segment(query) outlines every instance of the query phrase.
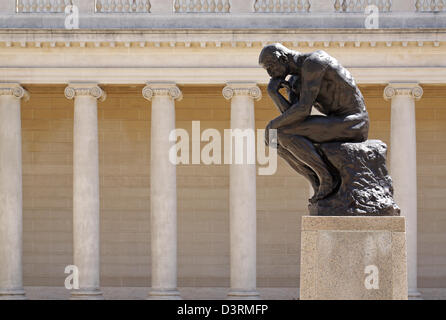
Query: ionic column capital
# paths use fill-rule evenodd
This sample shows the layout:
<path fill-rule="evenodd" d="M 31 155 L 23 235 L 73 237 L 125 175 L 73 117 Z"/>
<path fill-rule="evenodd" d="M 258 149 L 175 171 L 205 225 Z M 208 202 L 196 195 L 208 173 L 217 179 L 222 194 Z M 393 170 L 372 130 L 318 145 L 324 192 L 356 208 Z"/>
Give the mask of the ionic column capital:
<path fill-rule="evenodd" d="M 65 89 L 64 93 L 66 98 L 71 100 L 72 99 L 79 96 L 90 96 L 102 102 L 105 101 L 106 97 L 106 92 L 100 88 L 97 84 L 93 83 L 70 83 Z"/>
<path fill-rule="evenodd" d="M 157 96 L 162 96 L 172 98 L 170 99 L 181 101 L 183 96 L 181 91 L 175 83 L 165 82 L 159 83 L 149 83 L 143 88 L 142 93 L 144 98 L 150 101 Z"/>
<path fill-rule="evenodd" d="M 256 83 L 246 82 L 228 82 L 226 86 L 223 90 L 222 93 L 225 99 L 229 100 L 233 98 L 235 96 L 249 96 L 254 99 L 259 101 L 262 97 L 261 89 L 258 87 Z"/>
<path fill-rule="evenodd" d="M 24 101 L 28 101 L 30 97 L 28 91 L 23 88 L 20 84 L 16 83 L 0 83 L 0 96 L 3 95 L 11 95 L 19 99 L 23 99 Z"/>
<path fill-rule="evenodd" d="M 386 100 L 390 100 L 396 96 L 407 96 L 416 100 L 420 100 L 423 94 L 423 90 L 419 84 L 417 83 L 389 83 L 387 87 L 384 90 L 384 99 Z"/>

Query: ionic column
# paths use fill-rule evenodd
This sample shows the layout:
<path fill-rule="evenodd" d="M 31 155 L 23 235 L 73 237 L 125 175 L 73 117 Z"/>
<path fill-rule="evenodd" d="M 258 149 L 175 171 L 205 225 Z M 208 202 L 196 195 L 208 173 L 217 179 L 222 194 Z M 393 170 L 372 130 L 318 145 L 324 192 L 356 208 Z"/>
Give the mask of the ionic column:
<path fill-rule="evenodd" d="M 180 295 L 177 289 L 177 206 L 176 165 L 169 161 L 169 150 L 175 143 L 169 141 L 169 135 L 175 128 L 175 100 L 181 100 L 182 94 L 178 87 L 173 83 L 148 83 L 143 90 L 143 97 L 152 101 L 151 122 L 151 160 L 150 164 L 151 184 L 151 232 L 152 290 L 149 294 L 149 299 L 180 299 Z"/>
<path fill-rule="evenodd" d="M 242 164 L 235 164 L 231 158 L 230 173 L 230 284 L 231 288 L 228 294 L 228 299 L 256 299 L 259 295 L 256 288 L 256 164 L 248 164 L 248 152 L 255 152 L 255 148 L 251 148 L 246 154 Z M 261 92 L 255 83 L 237 83 L 233 82 L 228 84 L 223 90 L 223 95 L 226 99 L 231 100 L 231 129 L 252 130 L 255 137 L 255 126 L 254 99 L 259 100 L 261 97 Z M 255 157 L 255 154 L 250 157 Z"/>
<path fill-rule="evenodd" d="M 79 290 L 72 290 L 72 299 L 102 299 L 102 293 L 100 289 L 100 231 L 99 227 L 100 219 L 98 140 L 98 129 L 97 100 L 104 101 L 106 97 L 105 93 L 97 84 L 71 83 L 65 90 L 65 96 L 69 99 L 74 99 L 74 121 L 73 144 L 73 234 L 74 264 L 79 268 Z"/>
<path fill-rule="evenodd" d="M 420 296 L 417 287 L 417 176 L 416 153 L 416 132 L 415 101 L 420 99 L 423 94 L 422 88 L 416 83 L 391 83 L 384 89 L 384 98 L 391 101 L 391 134 L 390 167 L 391 175 L 393 179 L 394 193 L 394 197 L 401 210 L 401 214 L 406 217 L 407 231 L 407 257 L 408 279 L 409 297 L 415 297 Z"/>
<path fill-rule="evenodd" d="M 28 100 L 30 95 L 19 84 L 11 83 L 0 84 L 0 300 L 7 299 L 25 299 L 25 292 L 23 288 L 22 261 L 22 158 L 21 123 L 21 99 Z"/>

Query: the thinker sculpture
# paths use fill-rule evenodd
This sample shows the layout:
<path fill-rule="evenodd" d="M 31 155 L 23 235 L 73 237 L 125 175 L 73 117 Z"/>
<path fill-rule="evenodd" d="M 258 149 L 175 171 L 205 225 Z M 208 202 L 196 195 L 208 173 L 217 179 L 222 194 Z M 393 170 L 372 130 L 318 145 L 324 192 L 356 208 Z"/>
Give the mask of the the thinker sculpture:
<path fill-rule="evenodd" d="M 362 95 L 349 71 L 342 67 L 337 60 L 321 50 L 305 54 L 290 50 L 279 44 L 265 46 L 260 55 L 259 63 L 271 77 L 268 87 L 268 93 L 281 114 L 270 122 L 266 128 L 267 136 L 270 129 L 277 129 L 277 153 L 296 171 L 310 181 L 314 191 L 314 195 L 310 202 L 309 208 L 312 215 L 338 216 L 343 215 L 367 215 L 374 216 L 399 215 L 400 211 L 393 199 L 392 182 L 385 165 L 387 148 L 383 142 L 375 140 L 367 141 L 369 128 L 369 118 Z M 288 98 L 284 97 L 280 91 L 283 87 L 288 92 Z M 316 109 L 323 115 L 311 115 L 312 108 Z"/>

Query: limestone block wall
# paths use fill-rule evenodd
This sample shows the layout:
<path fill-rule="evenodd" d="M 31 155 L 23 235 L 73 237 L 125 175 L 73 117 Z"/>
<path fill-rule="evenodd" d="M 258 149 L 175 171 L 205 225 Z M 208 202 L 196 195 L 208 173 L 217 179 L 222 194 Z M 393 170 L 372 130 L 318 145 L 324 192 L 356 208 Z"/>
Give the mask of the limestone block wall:
<path fill-rule="evenodd" d="M 310 187 L 306 180 L 292 170 L 285 161 L 279 159 L 277 173 L 272 176 L 257 176 L 257 185 L 258 245 L 257 249 L 258 255 L 258 286 L 273 287 L 298 287 L 299 283 L 300 248 L 300 230 L 301 216 L 306 214 L 307 201 L 310 196 Z M 270 120 L 280 114 L 273 105 L 264 87 L 263 94 L 263 99 L 256 103 L 256 127 L 264 129 Z"/>
<path fill-rule="evenodd" d="M 425 93 L 423 97 L 417 104 L 416 114 L 417 128 L 418 189 L 418 271 L 419 287 L 445 287 L 446 283 L 446 188 L 446 94 L 444 87 L 438 86 L 425 87 Z"/>
<path fill-rule="evenodd" d="M 229 166 L 221 165 L 180 165 L 177 170 L 178 204 L 178 231 L 179 277 L 178 285 L 196 287 L 218 286 L 229 287 L 229 170 Z M 223 130 L 230 127 L 230 105 L 221 94 L 223 86 L 219 87 L 197 88 L 182 88 L 184 100 L 176 103 L 176 110 L 177 128 L 182 128 L 188 131 L 192 141 L 192 121 L 200 121 L 202 131 L 208 128 L 214 128 L 220 131 L 223 137 Z"/>
<path fill-rule="evenodd" d="M 101 218 L 101 286 L 150 286 L 150 104 L 141 95 L 142 86 L 103 86 L 108 95 L 107 101 L 99 104 L 99 139 Z M 63 96 L 64 86 L 33 86 L 25 86 L 31 92 L 31 100 L 22 106 L 24 213 L 24 281 L 26 286 L 64 286 L 64 267 L 72 263 L 72 153 L 73 103 Z M 229 167 L 225 165 L 180 165 L 177 170 L 178 200 L 178 267 L 180 287 L 229 287 Z M 442 86 L 424 86 L 425 94 L 417 104 L 418 174 L 419 191 L 418 200 L 418 247 L 419 287 L 446 287 L 446 196 L 446 150 L 446 95 Z M 257 176 L 257 267 L 259 287 L 299 287 L 300 217 L 306 213 L 306 202 L 309 195 L 309 187 L 306 181 L 291 170 L 281 159 L 275 176 Z M 177 127 L 191 131 L 191 120 L 201 120 L 201 131 L 207 128 L 225 129 L 230 127 L 230 103 L 221 96 L 222 86 L 180 86 L 185 99 L 176 103 Z M 390 104 L 382 98 L 384 86 L 362 86 L 372 122 L 369 136 L 390 143 Z M 264 98 L 256 103 L 256 126 L 261 129 L 277 114 L 263 88 Z"/>
<path fill-rule="evenodd" d="M 64 270 L 66 265 L 72 264 L 72 168 L 73 104 L 63 97 L 63 87 L 57 88 L 36 87 L 31 90 L 36 93 L 31 101 L 22 104 L 22 137 L 23 187 L 23 245 L 24 281 L 25 285 L 63 286 Z"/>

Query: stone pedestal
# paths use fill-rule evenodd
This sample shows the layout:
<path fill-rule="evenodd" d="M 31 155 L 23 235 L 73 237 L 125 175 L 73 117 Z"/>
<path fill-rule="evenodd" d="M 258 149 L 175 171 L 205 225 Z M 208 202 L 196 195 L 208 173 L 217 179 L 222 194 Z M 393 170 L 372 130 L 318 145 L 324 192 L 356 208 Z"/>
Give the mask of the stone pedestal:
<path fill-rule="evenodd" d="M 301 248 L 300 294 L 300 300 L 407 300 L 406 248 L 405 217 L 339 217 L 305 216 L 302 219 Z"/>

